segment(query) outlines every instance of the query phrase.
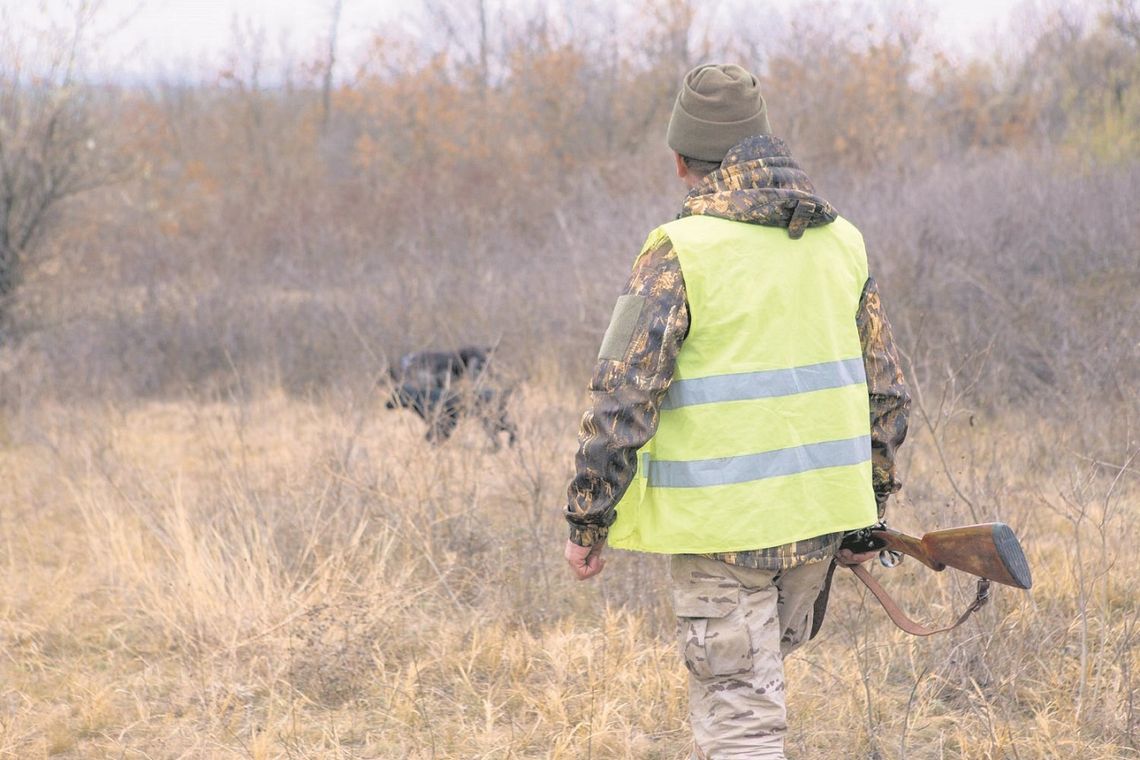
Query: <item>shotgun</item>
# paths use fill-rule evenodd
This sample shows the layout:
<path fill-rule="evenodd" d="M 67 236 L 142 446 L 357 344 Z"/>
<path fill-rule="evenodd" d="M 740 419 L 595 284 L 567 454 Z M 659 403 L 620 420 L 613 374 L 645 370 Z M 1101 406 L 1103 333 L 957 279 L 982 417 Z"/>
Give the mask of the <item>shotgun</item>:
<path fill-rule="evenodd" d="M 881 524 L 852 533 L 845 538 L 843 546 L 857 553 L 876 550 L 908 555 L 935 571 L 941 571 L 949 567 L 983 578 L 1021 589 L 1030 589 L 1032 585 L 1030 568 L 1018 540 L 1009 526 L 999 522 L 965 526 L 929 532 L 918 539 Z M 898 563 L 881 555 L 884 565 L 892 566 Z"/>
<path fill-rule="evenodd" d="M 1031 572 L 1023 551 L 1011 528 L 1003 523 L 986 523 L 929 532 L 918 539 L 880 524 L 846 534 L 841 546 L 857 553 L 879 550 L 881 563 L 889 568 L 897 565 L 905 553 L 937 572 L 949 567 L 978 576 L 977 593 L 973 603 L 953 624 L 939 628 L 927 628 L 909 619 L 862 565 L 854 565 L 850 568 L 877 598 L 896 625 L 914 635 L 925 636 L 950 630 L 960 625 L 988 601 L 991 581 L 1021 589 L 1030 589 L 1032 585 Z M 826 588 L 817 601 L 816 612 L 822 616 L 827 602 Z M 819 627 L 813 623 L 813 637 Z"/>

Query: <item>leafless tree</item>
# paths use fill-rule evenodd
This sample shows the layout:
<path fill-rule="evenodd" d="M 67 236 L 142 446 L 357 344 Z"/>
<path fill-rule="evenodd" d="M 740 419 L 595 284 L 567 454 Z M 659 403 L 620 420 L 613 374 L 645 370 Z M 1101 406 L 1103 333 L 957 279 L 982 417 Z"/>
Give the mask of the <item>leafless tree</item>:
<path fill-rule="evenodd" d="M 343 0 L 333 0 L 329 13 L 329 29 L 325 64 L 322 79 L 322 130 L 326 130 L 331 116 L 334 72 L 337 58 L 338 33 L 343 6 Z"/>
<path fill-rule="evenodd" d="M 1111 27 L 1127 40 L 1135 47 L 1140 47 L 1140 7 L 1135 0 L 1114 0 L 1108 13 L 1107 20 Z"/>
<path fill-rule="evenodd" d="M 0 32 L 0 327 L 6 322 L 13 293 L 20 285 L 30 260 L 59 215 L 66 199 L 126 178 L 128 163 L 117 156 L 99 123 L 96 112 L 96 90 L 81 79 L 81 52 L 99 4 L 83 1 L 76 4 L 68 26 L 54 28 L 45 36 L 26 35 L 6 22 Z"/>

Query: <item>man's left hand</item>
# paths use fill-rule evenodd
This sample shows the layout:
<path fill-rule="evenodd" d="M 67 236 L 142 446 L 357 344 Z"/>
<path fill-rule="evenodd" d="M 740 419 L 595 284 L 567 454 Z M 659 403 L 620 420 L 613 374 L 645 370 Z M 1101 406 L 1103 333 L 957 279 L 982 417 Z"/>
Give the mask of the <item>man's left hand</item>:
<path fill-rule="evenodd" d="M 605 560 L 600 556 L 605 546 L 605 540 L 588 547 L 580 546 L 567 539 L 564 555 L 573 573 L 578 580 L 586 580 L 600 573 L 605 565 Z"/>

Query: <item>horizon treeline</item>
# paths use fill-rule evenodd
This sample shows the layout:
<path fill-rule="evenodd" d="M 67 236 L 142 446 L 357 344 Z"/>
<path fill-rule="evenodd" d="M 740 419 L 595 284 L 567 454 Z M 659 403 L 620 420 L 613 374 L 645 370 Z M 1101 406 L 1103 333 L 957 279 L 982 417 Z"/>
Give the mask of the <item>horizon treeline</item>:
<path fill-rule="evenodd" d="M 1140 154 L 1140 12 L 1134 0 L 1107 0 L 1083 15 L 1056 11 L 1025 20 L 1007 45 L 960 60 L 939 46 L 923 13 L 867 11 L 759 14 L 749 3 L 724 3 L 710 20 L 693 1 L 507 5 L 425 2 L 415 43 L 400 28 L 378 29 L 364 57 L 339 62 L 335 32 L 313 31 L 324 53 L 269 85 L 263 36 L 238 33 L 214 83 L 91 84 L 78 66 L 83 16 L 68 48 L 0 34 L 0 298 L 5 400 L 200 396 L 266 386 L 302 393 L 375 382 L 391 358 L 408 349 L 478 343 L 498 346 L 502 365 L 518 377 L 582 388 L 624 274 L 649 230 L 674 216 L 682 196 L 664 142 L 665 125 L 683 72 L 701 62 L 738 61 L 759 76 L 775 134 L 784 138 L 823 194 L 862 229 L 891 315 L 916 377 L 953 378 L 958 390 L 995 402 L 1064 397 L 1077 389 L 1121 399 L 1123 378 L 1136 369 L 1137 159 Z M 33 51 L 49 64 L 30 68 Z"/>

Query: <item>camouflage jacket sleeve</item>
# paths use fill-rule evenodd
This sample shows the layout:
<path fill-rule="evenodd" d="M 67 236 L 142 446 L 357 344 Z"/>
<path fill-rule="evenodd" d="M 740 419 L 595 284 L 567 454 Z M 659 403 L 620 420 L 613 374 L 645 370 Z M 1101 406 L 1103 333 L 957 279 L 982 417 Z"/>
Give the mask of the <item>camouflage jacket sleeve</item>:
<path fill-rule="evenodd" d="M 862 349 L 869 393 L 872 448 L 872 478 L 880 519 L 884 516 L 886 502 L 889 496 L 901 488 L 901 483 L 896 476 L 896 451 L 906 438 L 911 400 L 903 375 L 891 328 L 884 311 L 874 278 L 867 278 L 856 318 Z"/>
<path fill-rule="evenodd" d="M 572 542 L 588 547 L 604 539 L 616 515 L 615 506 L 636 475 L 636 452 L 656 433 L 660 403 L 673 378 L 676 357 L 689 327 L 689 314 L 679 260 L 667 236 L 647 244 L 614 311 L 589 388 L 589 407 L 581 419 L 575 477 L 569 485 L 566 513 Z"/>

